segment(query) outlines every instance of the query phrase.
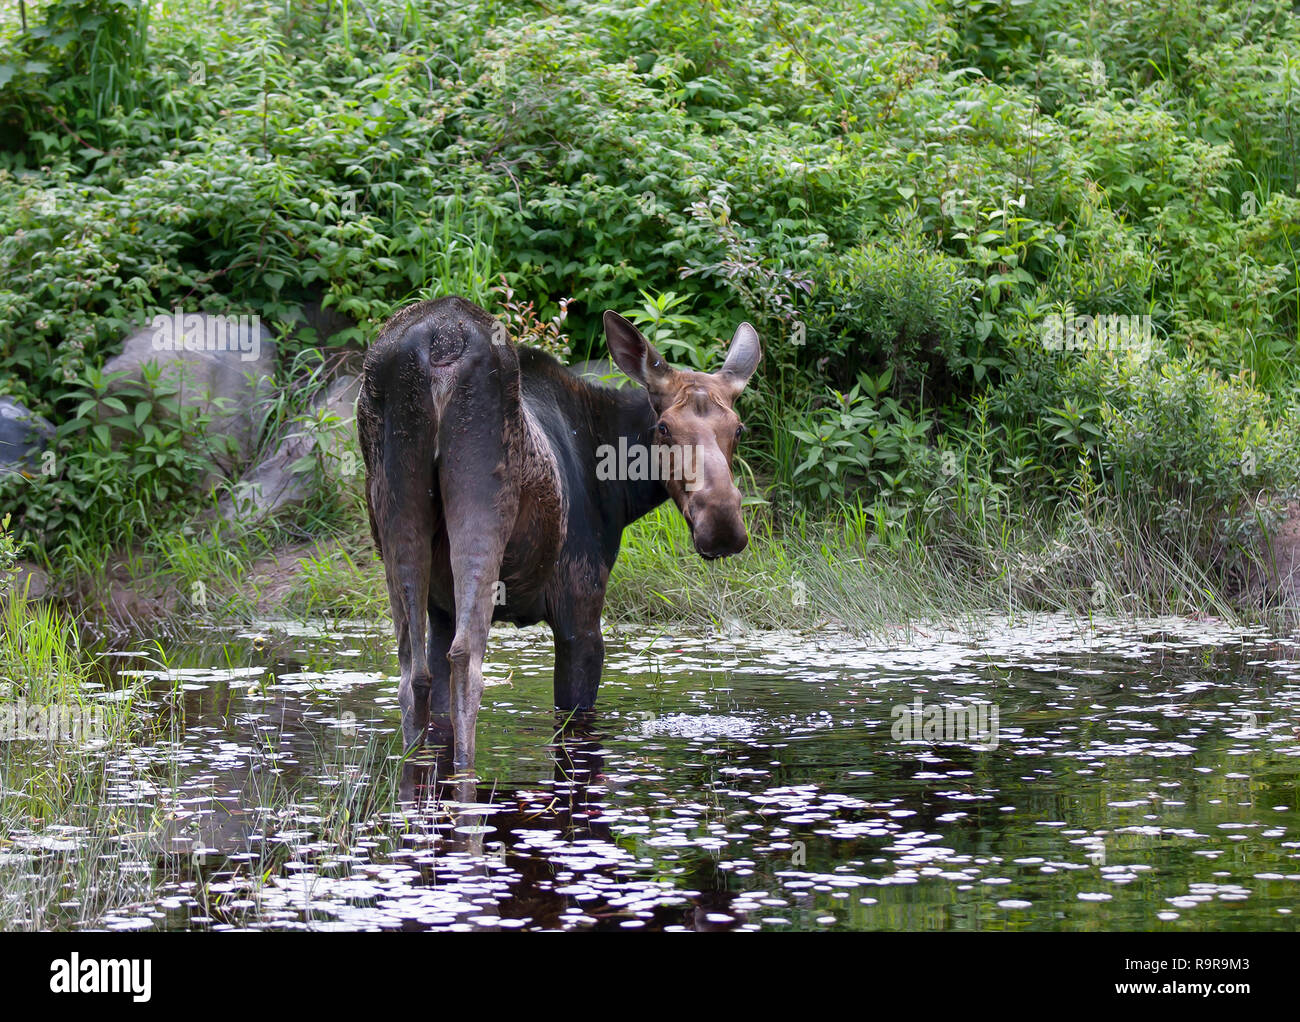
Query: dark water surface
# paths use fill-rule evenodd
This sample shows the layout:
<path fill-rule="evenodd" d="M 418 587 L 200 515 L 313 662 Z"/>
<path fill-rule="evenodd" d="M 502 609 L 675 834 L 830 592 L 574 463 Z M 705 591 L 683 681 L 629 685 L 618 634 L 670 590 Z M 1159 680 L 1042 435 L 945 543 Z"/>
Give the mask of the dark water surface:
<path fill-rule="evenodd" d="M 1048 617 L 1012 624 L 991 621 L 982 636 L 915 632 L 881 644 L 826 634 L 758 633 L 704 636 L 622 632 L 610 642 L 598 711 L 588 720 L 566 722 L 550 708 L 551 641 L 544 630 L 494 630 L 479 737 L 478 784 L 444 785 L 428 763 L 400 765 L 394 648 L 388 633 L 364 626 L 312 629 L 275 624 L 168 651 L 168 672 L 127 654 L 114 658 L 124 678 L 149 681 L 148 711 L 167 721 L 156 741 L 112 753 L 113 802 L 149 821 L 154 870 L 164 863 L 153 899 L 93 923 L 113 928 L 507 929 L 1294 930 L 1300 890 L 1300 658 L 1295 644 L 1254 631 L 1180 620 L 1079 624 Z M 907 709 L 996 707 L 996 734 L 901 732 Z"/>

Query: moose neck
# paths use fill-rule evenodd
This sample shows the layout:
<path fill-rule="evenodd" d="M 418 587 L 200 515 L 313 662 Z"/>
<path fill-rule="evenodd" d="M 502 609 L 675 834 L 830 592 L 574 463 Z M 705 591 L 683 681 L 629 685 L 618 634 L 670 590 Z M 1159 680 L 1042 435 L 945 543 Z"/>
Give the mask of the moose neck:
<path fill-rule="evenodd" d="M 644 391 L 639 388 L 614 389 L 594 386 L 588 386 L 593 411 L 592 420 L 596 428 L 595 445 L 610 444 L 617 448 L 622 437 L 628 447 L 651 443 L 651 436 L 657 417 Z M 630 480 L 624 479 L 612 484 L 617 497 L 606 505 L 611 521 L 620 531 L 667 500 L 670 494 L 659 479 Z"/>

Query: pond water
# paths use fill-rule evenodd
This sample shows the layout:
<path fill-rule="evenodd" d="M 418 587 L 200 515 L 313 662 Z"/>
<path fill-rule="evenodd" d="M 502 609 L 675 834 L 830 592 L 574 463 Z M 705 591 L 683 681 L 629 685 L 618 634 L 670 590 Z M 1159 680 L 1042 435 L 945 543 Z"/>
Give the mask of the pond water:
<path fill-rule="evenodd" d="M 619 632 L 611 638 L 597 712 L 568 722 L 550 708 L 551 641 L 544 629 L 494 630 L 479 735 L 478 783 L 443 783 L 431 755 L 401 764 L 395 655 L 388 632 L 368 625 L 309 627 L 270 623 L 167 650 L 167 669 L 129 647 L 111 658 L 118 681 L 147 684 L 136 710 L 164 723 L 149 741 L 105 751 L 110 803 L 149 831 L 146 851 L 112 867 L 149 870 L 149 896 L 80 925 L 114 928 L 437 929 L 1292 930 L 1300 891 L 1300 658 L 1294 641 L 1207 621 L 1079 622 L 1053 617 L 984 623 L 978 635 L 916 630 L 879 643 L 832 634 Z M 49 853 L 48 834 L 30 834 L 25 854 Z"/>

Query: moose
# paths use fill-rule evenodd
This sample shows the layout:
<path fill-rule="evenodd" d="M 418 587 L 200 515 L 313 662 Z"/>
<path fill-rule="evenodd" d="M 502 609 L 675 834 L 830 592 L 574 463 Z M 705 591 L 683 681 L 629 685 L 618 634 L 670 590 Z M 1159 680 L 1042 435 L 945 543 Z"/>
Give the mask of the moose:
<path fill-rule="evenodd" d="M 445 297 L 404 307 L 388 320 L 365 357 L 357 414 L 371 532 L 384 566 L 400 662 L 399 700 L 406 746 L 418 746 L 428 733 L 431 713 L 451 721 L 454 770 L 472 771 L 487 642 L 494 619 L 524 625 L 547 621 L 554 638 L 554 706 L 563 711 L 593 708 L 605 657 L 600 621 L 606 587 L 626 527 L 671 497 L 687 523 L 696 552 L 707 560 L 738 554 L 749 542 L 730 465 L 743 428 L 733 406 L 762 358 L 757 333 L 748 322 L 737 327 L 721 368 L 712 373 L 672 368 L 632 323 L 610 310 L 603 315 L 605 337 L 615 364 L 640 387 L 612 388 L 581 378 L 547 353 L 514 344 L 501 323 L 466 298 Z M 644 463 L 609 472 L 612 450 Z"/>

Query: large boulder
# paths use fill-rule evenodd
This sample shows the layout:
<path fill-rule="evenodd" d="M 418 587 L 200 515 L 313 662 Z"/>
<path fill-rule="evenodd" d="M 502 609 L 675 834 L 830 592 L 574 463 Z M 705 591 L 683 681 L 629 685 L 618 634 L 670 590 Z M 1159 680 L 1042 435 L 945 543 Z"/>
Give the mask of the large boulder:
<path fill-rule="evenodd" d="M 41 600 L 47 597 L 51 591 L 49 575 L 42 569 L 30 563 L 19 562 L 6 573 L 0 573 L 0 597 L 4 597 L 11 593 L 16 593 L 29 600 Z"/>
<path fill-rule="evenodd" d="M 0 396 L 0 474 L 20 472 L 26 475 L 35 475 L 41 471 L 41 455 L 53 442 L 56 431 L 50 423 L 12 398 Z"/>
<path fill-rule="evenodd" d="M 342 375 L 315 399 L 313 413 L 289 428 L 274 451 L 248 470 L 235 485 L 233 497 L 224 497 L 219 508 L 224 518 L 256 521 L 282 508 L 304 504 L 321 483 L 346 488 L 358 480 L 362 471 L 355 438 L 355 407 L 361 381 L 359 376 Z"/>
<path fill-rule="evenodd" d="M 162 369 L 162 379 L 181 388 L 182 402 L 210 417 L 207 428 L 213 436 L 230 438 L 234 450 L 231 456 L 217 458 L 222 468 L 229 472 L 246 463 L 256 447 L 260 425 L 259 406 L 274 395 L 275 345 L 271 335 L 256 316 L 222 316 L 199 313 L 157 315 L 151 323 L 125 338 L 122 353 L 106 362 L 105 374 L 119 374 L 109 386 L 109 394 L 118 393 L 130 385 L 144 382 L 144 367 L 152 362 Z"/>

